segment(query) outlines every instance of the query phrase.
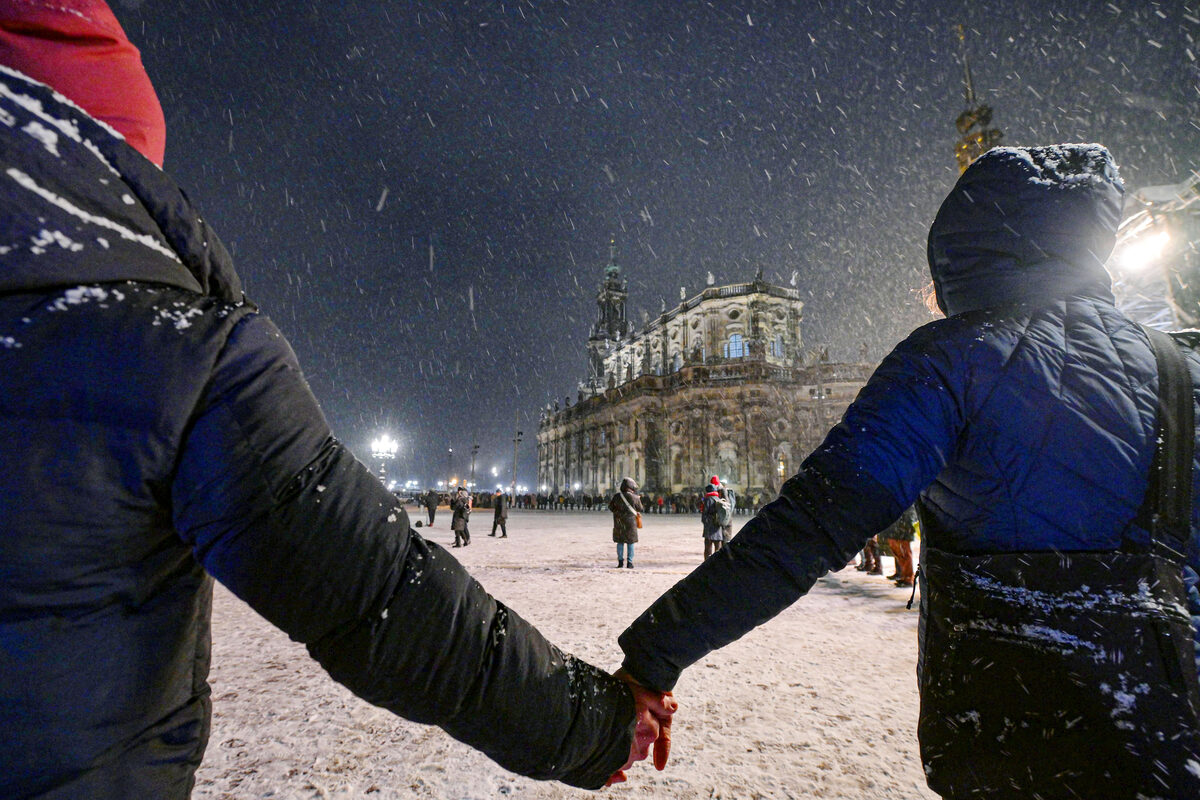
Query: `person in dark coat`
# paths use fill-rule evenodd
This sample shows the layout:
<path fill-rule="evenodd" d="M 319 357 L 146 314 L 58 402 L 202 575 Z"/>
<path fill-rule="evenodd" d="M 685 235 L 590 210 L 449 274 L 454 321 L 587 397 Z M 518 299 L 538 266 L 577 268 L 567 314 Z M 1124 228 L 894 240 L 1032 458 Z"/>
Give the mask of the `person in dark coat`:
<path fill-rule="evenodd" d="M 452 547 L 464 547 L 470 545 L 469 521 L 472 505 L 470 496 L 465 487 L 459 486 L 451 502 L 452 514 L 452 530 L 456 539 Z"/>
<path fill-rule="evenodd" d="M 736 494 L 732 488 L 722 483 L 718 487 L 718 494 L 719 498 L 723 499 L 728 506 L 729 512 L 729 520 L 726 524 L 721 526 L 722 544 L 727 544 L 733 537 L 733 523 L 737 500 Z"/>
<path fill-rule="evenodd" d="M 554 647 L 520 616 L 490 596 L 442 548 L 417 536 L 402 505 L 332 434 L 285 337 L 244 294 L 226 248 L 180 189 L 161 168 L 163 118 L 137 53 L 101 0 L 31 0 L 0 7 L 0 160 L 5 168 L 0 205 L 0 437 L 0 700 L 0 798 L 186 799 L 209 734 L 211 703 L 208 675 L 213 577 L 298 642 L 337 680 L 365 699 L 412 720 L 436 725 L 519 774 L 597 789 L 645 749 L 654 732 L 647 708 L 666 713 L 664 703 Z"/>
<path fill-rule="evenodd" d="M 613 515 L 613 540 L 616 544 L 618 561 L 617 568 L 633 569 L 634 547 L 638 540 L 638 521 L 643 510 L 636 483 L 631 477 L 624 477 L 618 490 L 611 499 L 608 506 Z"/>
<path fill-rule="evenodd" d="M 508 517 L 509 509 L 508 500 L 503 491 L 498 489 L 495 494 L 493 502 L 494 513 L 492 530 L 489 536 L 496 537 L 496 529 L 498 525 L 503 534 L 498 538 L 507 538 L 506 523 Z"/>
<path fill-rule="evenodd" d="M 720 496 L 719 490 L 721 486 L 718 476 L 711 476 L 707 490 L 701 500 L 702 537 L 704 542 L 704 559 L 708 558 L 715 552 L 720 550 L 724 542 L 723 529 L 718 520 L 718 511 Z"/>
<path fill-rule="evenodd" d="M 1050 554 L 1061 564 L 1045 592 L 1025 588 L 1026 606 L 1071 615 L 1096 613 L 1096 587 L 1073 584 L 1073 556 L 1146 552 L 1151 539 L 1141 510 L 1157 445 L 1158 371 L 1148 334 L 1116 308 L 1104 263 L 1114 244 L 1124 192 L 1110 153 L 1100 145 L 992 149 L 968 167 L 940 208 L 929 233 L 928 254 L 937 304 L 947 317 L 917 329 L 885 358 L 838 423 L 779 493 L 730 543 L 651 605 L 620 637 L 626 671 L 649 688 L 668 691 L 686 666 L 768 620 L 806 593 L 821 575 L 844 566 L 871 535 L 889 526 L 918 499 L 923 551 L 981 565 L 962 597 L 973 601 L 987 585 L 987 557 L 1009 553 Z M 1027 718 L 1012 718 L 1008 693 L 966 711 L 957 727 L 962 741 L 974 741 L 975 730 L 1003 731 L 975 750 L 976 763 L 942 762 L 921 734 L 927 781 L 945 797 L 1200 797 L 1200 772 L 1194 723 L 1181 723 L 1178 736 L 1163 737 L 1143 727 L 1149 694 L 1176 698 L 1154 708 L 1194 716 L 1199 693 L 1194 628 L 1190 637 L 1159 637 L 1163 676 L 1131 694 L 1115 684 L 1089 682 L 1089 673 L 1029 675 L 1024 694 L 1041 698 L 1044 684 L 1070 688 L 1072 701 L 1051 696 Z M 929 603 L 953 604 L 956 594 L 932 599 L 923 569 L 918 666 L 923 726 L 955 723 L 925 705 L 927 693 L 944 697 L 928 671 L 934 662 L 954 685 L 995 685 L 971 654 L 976 649 L 1007 646 L 986 617 L 963 629 L 960 648 L 931 649 Z M 1200 624 L 1200 501 L 1200 467 L 1194 464 L 1189 543 L 1160 574 L 1183 596 L 1169 613 L 1184 626 Z M 1107 633 L 1097 624 L 1090 640 L 1055 636 L 1055 628 L 1018 631 L 1046 658 L 1089 658 Z M 1193 386 L 1200 381 L 1200 356 L 1184 347 Z M 983 761 L 1005 776 L 977 786 Z M 1009 738 L 1033 736 L 1039 744 L 1013 748 Z M 1135 607 L 1122 603 L 1110 612 L 1119 620 Z M 1102 657 L 1094 669 L 1123 668 Z"/>
<path fill-rule="evenodd" d="M 431 488 L 423 495 L 423 504 L 426 510 L 428 519 L 427 526 L 432 528 L 436 513 L 440 500 L 440 495 L 435 489 Z"/>

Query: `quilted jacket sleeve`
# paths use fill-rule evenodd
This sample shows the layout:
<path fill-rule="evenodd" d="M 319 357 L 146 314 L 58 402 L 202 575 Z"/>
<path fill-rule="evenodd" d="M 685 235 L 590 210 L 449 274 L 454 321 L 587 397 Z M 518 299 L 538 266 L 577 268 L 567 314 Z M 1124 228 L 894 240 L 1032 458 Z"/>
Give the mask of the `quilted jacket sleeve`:
<path fill-rule="evenodd" d="M 251 314 L 233 330 L 183 447 L 173 491 L 175 525 L 207 570 L 271 622 L 302 643 L 336 680 L 367 700 L 415 721 L 435 724 L 515 772 L 539 779 L 555 779 L 586 788 L 598 788 L 628 758 L 634 722 L 633 699 L 623 683 L 555 648 L 517 614 L 496 601 L 444 550 L 416 535 L 404 511 L 367 468 L 334 439 L 285 339 L 265 317 Z"/>
<path fill-rule="evenodd" d="M 658 599 L 620 636 L 625 668 L 646 685 L 662 691 L 672 689 L 681 671 L 709 652 L 731 642 L 778 614 L 807 592 L 820 576 L 844 566 L 871 536 L 891 524 L 946 464 L 963 423 L 958 392 L 964 367 L 937 345 L 937 332 L 953 321 L 942 321 L 922 328 L 896 348 L 882 363 L 841 420 L 781 489 L 780 496 L 746 524 L 730 543 Z"/>

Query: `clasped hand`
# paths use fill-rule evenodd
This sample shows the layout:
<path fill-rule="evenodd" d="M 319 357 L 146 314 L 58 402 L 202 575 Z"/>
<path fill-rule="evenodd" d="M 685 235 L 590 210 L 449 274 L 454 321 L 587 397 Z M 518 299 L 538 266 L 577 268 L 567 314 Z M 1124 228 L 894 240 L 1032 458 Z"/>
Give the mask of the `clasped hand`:
<path fill-rule="evenodd" d="M 636 725 L 628 761 L 607 780 L 606 786 L 626 781 L 626 771 L 634 762 L 647 759 L 653 746 L 654 766 L 660 771 L 665 769 L 669 755 L 671 740 L 670 730 L 672 717 L 678 706 L 671 692 L 655 692 L 641 685 L 622 668 L 614 674 L 629 686 L 633 694 L 636 712 Z"/>

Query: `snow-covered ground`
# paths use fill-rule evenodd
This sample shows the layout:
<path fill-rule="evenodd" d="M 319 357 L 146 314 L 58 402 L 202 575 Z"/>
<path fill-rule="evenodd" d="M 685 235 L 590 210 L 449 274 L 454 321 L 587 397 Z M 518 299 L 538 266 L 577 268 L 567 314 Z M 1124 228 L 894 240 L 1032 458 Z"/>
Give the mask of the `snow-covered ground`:
<path fill-rule="evenodd" d="M 628 782 L 603 791 L 612 798 L 937 798 L 924 785 L 916 742 L 917 698 L 915 675 L 917 612 L 904 609 L 911 591 L 850 568 L 822 579 L 810 594 L 768 624 L 697 663 L 679 680 L 672 763 L 661 774 L 644 762 L 635 766 Z M 213 625 L 213 730 L 205 760 L 198 774 L 194 798 L 524 798 L 542 800 L 596 796 L 583 791 L 515 776 L 435 728 L 410 723 L 361 701 L 326 676 L 307 653 L 218 586 Z M 634 570 L 616 570 L 609 513 L 513 510 L 507 540 L 489 538 L 491 511 L 479 508 L 472 518 L 472 546 L 452 551 L 491 593 L 537 625 L 554 643 L 605 669 L 620 666 L 616 636 L 651 602 L 698 563 L 703 550 L 698 516 L 646 515 Z M 444 508 L 432 529 L 420 529 L 445 547 L 453 542 Z"/>

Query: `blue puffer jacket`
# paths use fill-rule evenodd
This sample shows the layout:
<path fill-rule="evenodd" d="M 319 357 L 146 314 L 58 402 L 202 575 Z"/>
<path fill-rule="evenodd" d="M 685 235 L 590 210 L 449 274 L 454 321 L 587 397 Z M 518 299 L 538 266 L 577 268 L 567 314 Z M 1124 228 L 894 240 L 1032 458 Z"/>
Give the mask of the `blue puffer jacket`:
<path fill-rule="evenodd" d="M 0 67 L 0 663 L 0 798 L 187 798 L 208 736 L 211 575 L 307 648 L 333 676 L 363 698 L 417 721 L 436 724 L 516 772 L 597 788 L 628 758 L 634 719 L 633 699 L 624 684 L 556 649 L 519 616 L 491 598 L 443 549 L 416 536 L 393 496 L 332 436 L 287 343 L 273 324 L 245 300 L 226 251 L 171 180 L 101 125 L 42 85 Z"/>
<path fill-rule="evenodd" d="M 1102 550 L 1147 540 L 1134 520 L 1145 495 L 1154 448 L 1157 380 L 1155 360 L 1146 335 L 1115 308 L 1103 262 L 1113 247 L 1123 191 L 1105 149 L 1077 147 L 991 150 L 966 172 L 943 205 L 929 233 L 929 259 L 939 302 L 948 317 L 921 327 L 886 357 L 839 423 L 769 505 L 726 547 L 660 598 L 620 638 L 627 670 L 651 687 L 670 689 L 683 668 L 776 615 L 808 590 L 821 575 L 844 566 L 872 534 L 887 527 L 919 496 L 934 517 L 925 541 L 955 553 L 980 553 L 1031 550 Z M 1200 626 L 1200 599 L 1196 586 L 1200 560 L 1200 502 L 1195 502 L 1186 581 L 1190 587 L 1193 619 Z M 1200 384 L 1200 358 L 1188 355 L 1194 384 Z M 1193 496 L 1200 494 L 1200 463 L 1196 465 Z"/>

